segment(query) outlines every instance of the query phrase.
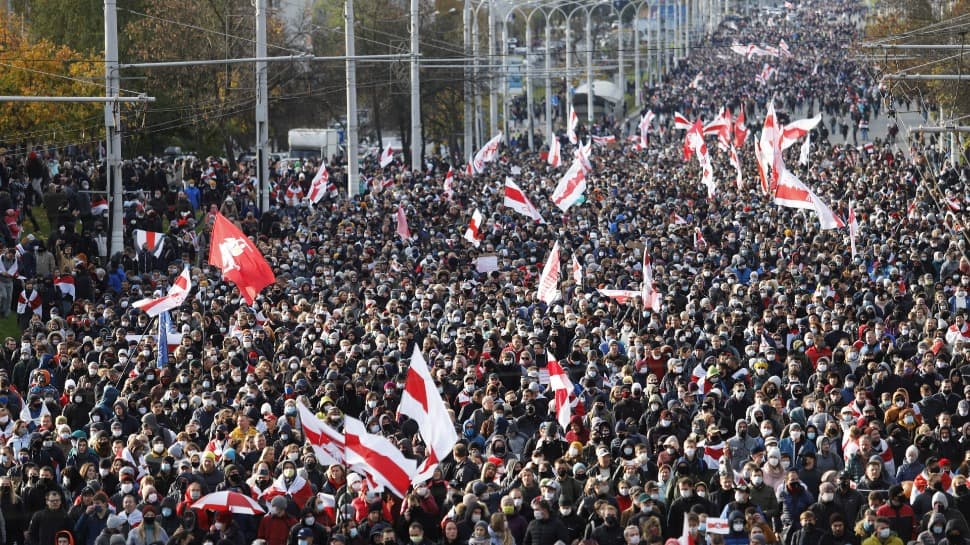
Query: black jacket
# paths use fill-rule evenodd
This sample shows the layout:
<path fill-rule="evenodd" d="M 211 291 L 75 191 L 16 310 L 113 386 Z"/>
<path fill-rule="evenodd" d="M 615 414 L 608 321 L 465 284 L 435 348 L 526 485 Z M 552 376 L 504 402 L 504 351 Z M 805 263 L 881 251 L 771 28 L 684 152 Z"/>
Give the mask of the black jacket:
<path fill-rule="evenodd" d="M 559 541 L 565 543 L 569 543 L 569 534 L 564 524 L 557 518 L 534 520 L 530 522 L 526 530 L 522 545 L 552 545 Z"/>

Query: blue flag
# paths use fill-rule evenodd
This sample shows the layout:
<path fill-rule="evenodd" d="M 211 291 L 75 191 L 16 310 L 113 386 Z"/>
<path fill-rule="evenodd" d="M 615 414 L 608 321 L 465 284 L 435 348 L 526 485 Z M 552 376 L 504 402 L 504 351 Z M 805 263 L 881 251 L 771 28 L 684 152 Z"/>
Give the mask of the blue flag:
<path fill-rule="evenodd" d="M 167 366 L 169 358 L 168 349 L 168 334 L 171 324 L 170 316 L 168 311 L 163 311 L 158 318 L 158 325 L 159 329 L 158 336 L 158 346 L 157 350 L 158 354 L 157 367 L 160 368 Z"/>

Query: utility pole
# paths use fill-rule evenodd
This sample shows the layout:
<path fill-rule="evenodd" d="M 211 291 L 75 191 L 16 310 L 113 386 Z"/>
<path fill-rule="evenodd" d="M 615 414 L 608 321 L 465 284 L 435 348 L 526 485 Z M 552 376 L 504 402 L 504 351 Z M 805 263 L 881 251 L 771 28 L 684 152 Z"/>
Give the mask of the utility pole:
<path fill-rule="evenodd" d="M 122 251 L 124 244 L 123 206 L 124 190 L 121 172 L 121 156 L 120 111 L 121 106 L 119 102 L 106 102 L 104 111 L 106 131 L 106 168 L 107 184 L 110 194 L 110 212 L 111 234 L 108 251 L 108 255 Z M 106 97 L 117 99 L 120 94 L 120 83 L 116 4 L 116 0 L 104 0 L 105 48 L 105 67 Z"/>
<path fill-rule="evenodd" d="M 423 171 L 422 153 L 422 137 L 420 95 L 419 53 L 419 0 L 411 0 L 410 4 L 411 44 L 411 57 L 410 66 L 411 90 L 411 170 Z"/>
<path fill-rule="evenodd" d="M 462 157 L 468 157 L 473 147 L 473 117 L 475 114 L 473 112 L 474 100 L 473 95 L 472 70 L 469 64 L 472 52 L 471 49 L 471 16 L 472 16 L 470 0 L 464 0 L 463 15 L 463 32 L 465 61 L 464 72 L 464 133 L 462 151 Z"/>
<path fill-rule="evenodd" d="M 545 31 L 545 67 L 545 116 L 546 140 L 547 144 L 551 144 L 551 140 L 554 136 L 552 126 L 552 98 L 551 65 L 551 55 L 552 51 L 551 44 L 551 35 L 550 14 L 546 14 L 544 33 Z"/>
<path fill-rule="evenodd" d="M 348 199 L 352 199 L 357 193 L 359 173 L 358 156 L 358 123 L 356 73 L 354 28 L 355 24 L 353 5 L 353 0 L 346 0 L 345 9 L 345 46 L 347 58 L 346 63 L 347 113 L 347 162 L 348 166 L 347 177 Z"/>
<path fill-rule="evenodd" d="M 586 65 L 587 87 L 587 122 L 588 120 L 587 130 L 591 130 L 594 119 L 594 95 L 595 95 L 592 64 L 593 60 L 593 51 L 592 24 L 591 20 L 594 7 L 586 13 Z"/>
<path fill-rule="evenodd" d="M 495 12 L 495 0 L 488 0 L 488 70 L 491 72 L 496 64 Z M 491 138 L 498 132 L 498 100 L 495 82 L 499 79 L 490 74 L 489 79 L 489 125 L 490 132 L 487 138 Z"/>
<path fill-rule="evenodd" d="M 257 165 L 256 174 L 258 182 L 260 195 L 260 209 L 268 212 L 270 205 L 270 189 L 268 151 L 269 136 L 268 125 L 268 95 L 267 62 L 258 60 L 255 64 L 256 90 L 255 119 L 256 139 L 256 161 Z M 255 56 L 262 59 L 267 57 L 267 11 L 266 0 L 256 0 L 256 33 Z"/>

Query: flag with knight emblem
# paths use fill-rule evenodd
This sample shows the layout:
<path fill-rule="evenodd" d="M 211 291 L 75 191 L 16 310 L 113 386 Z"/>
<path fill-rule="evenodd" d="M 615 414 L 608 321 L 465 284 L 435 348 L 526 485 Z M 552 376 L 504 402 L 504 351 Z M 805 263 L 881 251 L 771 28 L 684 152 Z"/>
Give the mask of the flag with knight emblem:
<path fill-rule="evenodd" d="M 263 288 L 275 282 L 275 275 L 260 251 L 250 239 L 236 226 L 220 213 L 217 212 L 212 230 L 208 263 L 222 270 L 223 278 L 235 284 L 248 305 L 252 305 L 256 297 Z"/>

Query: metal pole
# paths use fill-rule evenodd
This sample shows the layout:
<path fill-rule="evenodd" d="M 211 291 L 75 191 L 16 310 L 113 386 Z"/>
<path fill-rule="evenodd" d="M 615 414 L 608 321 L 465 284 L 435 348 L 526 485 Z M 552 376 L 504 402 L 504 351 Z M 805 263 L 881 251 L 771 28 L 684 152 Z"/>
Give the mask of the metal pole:
<path fill-rule="evenodd" d="M 353 0 L 346 0 L 345 7 L 345 49 L 348 57 L 346 62 L 347 112 L 347 162 L 348 166 L 347 177 L 347 189 L 348 199 L 352 199 L 358 192 L 359 167 L 358 148 L 359 142 L 358 129 L 357 95 L 356 72 L 356 63 L 353 57 L 355 53 L 355 22 Z"/>
<path fill-rule="evenodd" d="M 483 111 L 481 87 L 481 72 L 479 66 L 480 51 L 479 34 L 479 21 L 478 12 L 476 9 L 472 27 L 473 63 L 473 68 L 474 78 L 473 85 L 475 116 L 473 131 L 473 141 L 469 151 L 464 155 L 469 156 L 471 152 L 480 147 L 482 143 L 482 134 L 484 122 L 483 117 Z"/>
<path fill-rule="evenodd" d="M 106 131 L 106 171 L 110 196 L 111 234 L 108 252 L 109 256 L 123 250 L 124 242 L 123 200 L 124 190 L 121 172 L 121 161 L 120 106 L 118 102 L 106 102 L 104 107 Z M 120 83 L 116 4 L 116 0 L 104 0 L 105 30 L 105 62 L 106 96 L 115 100 L 120 94 Z"/>
<path fill-rule="evenodd" d="M 634 42 L 634 56 L 635 104 L 638 109 L 642 106 L 642 91 L 641 68 L 640 45 L 640 37 L 638 25 L 640 9 L 642 8 L 642 4 L 639 4 L 634 12 L 633 38 Z"/>
<path fill-rule="evenodd" d="M 255 121 L 256 137 L 256 152 L 257 174 L 260 197 L 260 208 L 263 212 L 270 209 L 270 191 L 268 151 L 269 140 L 268 121 L 268 96 L 267 63 L 259 60 L 255 65 L 256 87 Z M 267 9 L 266 0 L 256 0 L 256 34 L 255 55 L 258 59 L 267 57 Z"/>
<path fill-rule="evenodd" d="M 935 80 L 946 81 L 966 81 L 970 80 L 970 74 L 965 75 L 961 74 L 895 74 L 883 76 L 887 79 L 904 80 L 920 80 L 931 81 Z"/>
<path fill-rule="evenodd" d="M 546 47 L 545 56 L 545 94 L 546 98 L 545 103 L 545 131 L 547 144 L 553 138 L 552 119 L 552 94 L 551 71 L 551 58 L 552 52 L 551 45 L 551 36 L 550 13 L 545 13 L 545 43 Z"/>
<path fill-rule="evenodd" d="M 473 147 L 473 118 L 474 94 L 472 81 L 473 75 L 473 69 L 470 65 L 471 60 L 471 7 L 470 0 L 464 0 L 463 15 L 463 36 L 464 46 L 463 51 L 465 56 L 464 65 L 464 133 L 462 149 L 462 156 L 466 157 L 470 154 Z"/>
<path fill-rule="evenodd" d="M 565 62 L 566 60 L 564 98 L 567 103 L 566 107 L 563 111 L 566 117 L 565 122 L 569 122 L 568 118 L 570 109 L 573 105 L 572 95 L 570 94 L 571 83 L 572 59 L 571 54 L 573 45 L 572 41 L 571 20 L 572 13 L 566 18 L 565 39 Z"/>
<path fill-rule="evenodd" d="M 618 49 L 617 53 L 618 65 L 618 71 L 617 75 L 619 88 L 621 96 L 621 101 L 625 106 L 625 92 L 626 88 L 625 81 L 624 65 L 625 57 L 624 43 L 625 35 L 622 14 L 617 11 L 617 17 L 618 27 L 617 31 L 618 35 Z"/>
<path fill-rule="evenodd" d="M 411 15 L 410 19 L 411 27 L 411 60 L 410 65 L 411 87 L 411 170 L 423 171 L 422 149 L 423 145 L 422 138 L 420 95 L 419 38 L 419 0 L 410 0 Z"/>
<path fill-rule="evenodd" d="M 509 51 L 508 16 L 503 19 L 501 28 L 502 46 L 501 80 L 502 84 L 502 112 L 503 138 L 506 144 L 510 141 L 509 112 L 509 100 L 510 96 L 509 89 L 509 63 L 508 65 Z"/>
<path fill-rule="evenodd" d="M 488 138 L 493 137 L 498 131 L 498 97 L 495 82 L 497 78 L 489 77 L 489 118 L 490 132 Z M 488 0 L 488 57 L 490 65 L 494 64 L 496 54 L 496 50 L 494 4 L 494 0 Z"/>
<path fill-rule="evenodd" d="M 667 4 L 661 0 L 657 0 L 657 15 L 658 19 L 657 23 L 658 27 L 656 36 L 657 42 L 655 43 L 657 64 L 656 69 L 656 77 L 655 84 L 662 80 L 662 75 L 666 73 L 667 63 L 667 31 L 666 26 Z"/>
<path fill-rule="evenodd" d="M 534 150 L 534 126 L 533 103 L 532 74 L 532 41 L 531 14 L 526 20 L 526 45 L 527 51 L 525 59 L 526 66 L 525 77 L 528 129 L 528 134 L 527 138 L 529 150 Z"/>
<path fill-rule="evenodd" d="M 586 53 L 587 91 L 587 119 L 590 126 L 592 125 L 594 118 L 594 102 L 593 73 L 592 69 L 593 55 L 592 28 L 592 24 L 591 20 L 592 14 L 592 9 L 586 12 L 586 45 L 587 49 Z"/>

